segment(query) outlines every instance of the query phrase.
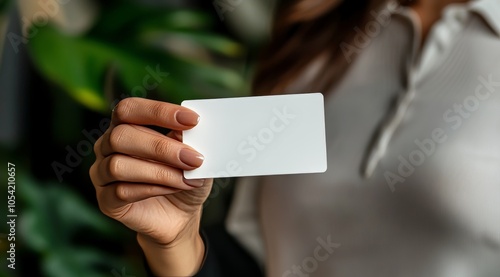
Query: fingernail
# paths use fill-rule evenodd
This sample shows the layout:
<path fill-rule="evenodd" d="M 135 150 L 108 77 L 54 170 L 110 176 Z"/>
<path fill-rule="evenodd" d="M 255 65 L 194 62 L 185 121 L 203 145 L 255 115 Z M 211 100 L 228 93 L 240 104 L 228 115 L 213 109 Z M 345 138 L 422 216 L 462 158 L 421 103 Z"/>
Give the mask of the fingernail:
<path fill-rule="evenodd" d="M 200 187 L 204 185 L 205 179 L 187 179 L 183 178 L 184 183 L 186 183 L 188 185 L 195 187 Z"/>
<path fill-rule="evenodd" d="M 179 155 L 179 159 L 185 164 L 191 167 L 197 167 L 201 166 L 204 160 L 204 156 L 195 151 L 188 149 L 185 148 L 180 151 Z"/>
<path fill-rule="evenodd" d="M 193 112 L 187 111 L 178 111 L 176 114 L 176 118 L 177 122 L 183 125 L 188 126 L 194 126 L 198 124 L 199 120 L 199 115 Z"/>

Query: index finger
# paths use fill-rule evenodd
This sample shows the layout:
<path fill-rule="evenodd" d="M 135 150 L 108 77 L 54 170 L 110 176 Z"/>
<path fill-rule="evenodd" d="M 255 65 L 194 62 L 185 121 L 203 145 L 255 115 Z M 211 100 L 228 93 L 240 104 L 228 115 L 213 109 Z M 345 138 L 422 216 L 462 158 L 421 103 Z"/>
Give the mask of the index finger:
<path fill-rule="evenodd" d="M 177 105 L 165 102 L 135 97 L 132 97 L 121 100 L 113 110 L 112 117 L 112 124 L 115 126 L 123 123 L 139 125 L 152 125 L 173 130 L 187 130 L 197 125 L 199 121 L 199 115 L 190 109 Z"/>

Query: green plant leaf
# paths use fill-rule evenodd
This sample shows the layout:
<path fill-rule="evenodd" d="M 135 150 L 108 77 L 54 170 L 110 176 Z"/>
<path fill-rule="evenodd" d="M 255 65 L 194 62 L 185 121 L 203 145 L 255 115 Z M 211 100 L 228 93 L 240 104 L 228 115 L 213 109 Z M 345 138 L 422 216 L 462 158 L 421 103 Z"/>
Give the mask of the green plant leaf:
<path fill-rule="evenodd" d="M 129 3 L 121 3 L 103 11 L 102 15 L 90 32 L 90 35 L 99 37 L 104 39 L 112 37 L 116 40 L 120 40 L 132 36 L 136 36 L 145 31 L 153 29 L 170 30 L 179 30 L 206 31 L 213 27 L 213 18 L 206 13 L 201 11 L 182 9 L 156 8 L 143 6 Z"/>
<path fill-rule="evenodd" d="M 140 91 L 143 95 L 151 92 L 151 86 L 146 84 L 144 80 L 158 68 L 169 73 L 169 77 L 155 78 L 157 82 L 153 86 L 164 101 L 179 103 L 185 99 L 223 97 L 244 95 L 246 83 L 242 76 L 233 70 L 204 61 L 196 61 L 160 51 L 156 49 L 146 48 L 142 51 L 136 46 L 130 46 L 114 45 L 110 42 L 93 40 L 88 38 L 70 37 L 59 32 L 54 27 L 48 26 L 39 29 L 38 35 L 31 40 L 30 47 L 34 63 L 47 78 L 60 86 L 74 99 L 86 107 L 97 111 L 106 112 L 108 108 L 103 89 L 103 82 L 104 74 L 110 64 L 115 64 L 117 68 L 117 78 L 123 83 L 126 94 L 133 95 Z M 220 39 L 212 47 L 221 47 L 229 45 L 227 41 Z M 209 41 L 210 36 L 194 36 L 199 40 Z"/>
<path fill-rule="evenodd" d="M 213 34 L 188 31 L 167 31 L 159 29 L 153 29 L 145 31 L 142 35 L 141 39 L 147 44 L 153 44 L 159 40 L 163 41 L 167 44 L 171 41 L 183 41 L 184 44 L 190 44 L 205 48 L 214 52 L 220 54 L 230 57 L 238 57 L 242 55 L 244 51 L 242 46 L 234 41 L 222 36 Z"/>
<path fill-rule="evenodd" d="M 34 63 L 47 78 L 59 85 L 73 97 L 78 102 L 94 110 L 103 111 L 106 107 L 100 81 L 105 71 L 105 67 L 109 62 L 109 55 L 113 53 L 108 49 L 96 43 L 62 35 L 54 27 L 50 27 L 40 28 L 36 36 L 32 38 L 29 45 Z"/>

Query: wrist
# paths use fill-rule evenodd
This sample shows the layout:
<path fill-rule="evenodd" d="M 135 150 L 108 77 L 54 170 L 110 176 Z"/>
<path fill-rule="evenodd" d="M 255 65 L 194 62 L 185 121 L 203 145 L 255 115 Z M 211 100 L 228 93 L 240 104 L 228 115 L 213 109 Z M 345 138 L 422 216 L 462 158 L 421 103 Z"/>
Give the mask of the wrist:
<path fill-rule="evenodd" d="M 187 238 L 187 237 L 177 241 L 172 245 L 165 245 L 156 243 L 140 235 L 137 236 L 138 242 L 143 251 L 148 264 L 152 273 L 156 276 L 194 276 L 200 269 L 204 259 L 205 250 L 205 246 L 199 233 L 191 238 Z"/>
<path fill-rule="evenodd" d="M 199 227 L 194 228 L 190 228 L 181 233 L 170 243 L 166 244 L 160 243 L 145 235 L 141 234 L 137 234 L 137 240 L 143 251 L 148 264 L 154 276 L 193 276 L 200 270 L 205 256 L 205 246 L 200 234 Z"/>

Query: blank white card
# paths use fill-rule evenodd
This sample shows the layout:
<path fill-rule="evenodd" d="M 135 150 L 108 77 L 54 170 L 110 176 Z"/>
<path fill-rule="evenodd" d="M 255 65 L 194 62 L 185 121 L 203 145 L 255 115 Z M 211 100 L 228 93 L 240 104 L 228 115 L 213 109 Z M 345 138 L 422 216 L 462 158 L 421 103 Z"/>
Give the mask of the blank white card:
<path fill-rule="evenodd" d="M 327 161 L 324 114 L 324 101 L 322 93 L 307 93 L 270 96 L 258 96 L 201 100 L 185 100 L 181 105 L 194 111 L 200 115 L 199 124 L 192 129 L 183 132 L 183 142 L 201 153 L 205 158 L 203 165 L 195 170 L 184 171 L 184 178 L 191 179 L 271 175 L 314 173 L 326 172 L 327 166 Z"/>

